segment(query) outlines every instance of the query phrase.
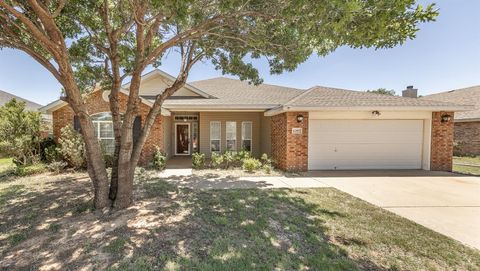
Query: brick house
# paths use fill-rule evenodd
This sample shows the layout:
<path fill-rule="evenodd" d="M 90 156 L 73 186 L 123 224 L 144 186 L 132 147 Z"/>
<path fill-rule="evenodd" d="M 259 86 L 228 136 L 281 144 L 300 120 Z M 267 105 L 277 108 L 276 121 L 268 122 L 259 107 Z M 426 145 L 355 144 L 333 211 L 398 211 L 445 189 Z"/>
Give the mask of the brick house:
<path fill-rule="evenodd" d="M 455 149 L 454 151 L 456 155 L 480 155 L 480 86 L 474 86 L 472 87 L 464 88 L 425 96 L 424 99 L 432 100 L 456 103 L 461 104 L 466 104 L 474 106 L 474 110 L 462 112 L 456 112 L 454 118 L 454 133 Z"/>
<path fill-rule="evenodd" d="M 264 153 L 271 155 L 279 168 L 290 171 L 341 169 L 417 169 L 450 171 L 452 164 L 453 136 L 453 112 L 472 109 L 466 106 L 451 103 L 401 97 L 394 97 L 370 93 L 323 87 L 315 87 L 305 90 L 265 84 L 254 86 L 242 81 L 225 78 L 215 78 L 189 83 L 166 101 L 142 152 L 141 163 L 148 164 L 156 145 L 169 156 L 188 156 L 195 152 L 202 152 L 209 156 L 214 152 L 234 151 L 245 149 L 257 157 Z M 98 137 L 107 151 L 113 151 L 113 131 L 108 104 L 108 92 L 94 91 L 87 99 L 89 113 L 98 133 Z M 155 70 L 143 76 L 140 89 L 141 103 L 134 126 L 140 128 L 156 95 L 174 81 L 173 77 L 159 70 Z M 64 101 L 55 101 L 44 107 L 44 111 L 53 115 L 54 137 L 59 138 L 61 128 L 69 124 L 76 126 L 75 115 Z M 128 83 L 121 94 L 123 111 L 128 93 Z"/>

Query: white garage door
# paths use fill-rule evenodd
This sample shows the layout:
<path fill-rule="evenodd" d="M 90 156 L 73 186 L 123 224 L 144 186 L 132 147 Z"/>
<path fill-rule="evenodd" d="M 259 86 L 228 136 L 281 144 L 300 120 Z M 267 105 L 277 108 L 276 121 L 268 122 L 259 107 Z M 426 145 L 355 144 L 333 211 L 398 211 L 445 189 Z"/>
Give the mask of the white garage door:
<path fill-rule="evenodd" d="M 419 120 L 310 120 L 309 127 L 309 145 L 308 162 L 309 170 L 348 169 L 420 169 L 422 165 L 423 121 Z"/>

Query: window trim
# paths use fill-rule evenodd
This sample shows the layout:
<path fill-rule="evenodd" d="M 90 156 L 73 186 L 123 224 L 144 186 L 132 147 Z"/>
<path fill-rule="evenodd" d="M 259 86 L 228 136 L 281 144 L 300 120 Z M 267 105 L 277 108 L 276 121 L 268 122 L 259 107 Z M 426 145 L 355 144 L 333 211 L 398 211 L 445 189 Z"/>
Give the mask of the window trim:
<path fill-rule="evenodd" d="M 226 121 L 225 124 L 225 131 L 226 129 L 225 137 L 226 141 L 225 142 L 225 150 L 228 151 L 237 151 L 238 147 L 237 146 L 238 141 L 237 130 L 237 121 Z M 233 123 L 235 124 L 234 129 L 234 139 L 230 139 L 226 136 L 228 136 L 228 123 Z M 234 148 L 229 150 L 228 147 L 228 142 L 229 140 L 233 140 L 235 142 L 233 146 L 234 146 Z"/>
<path fill-rule="evenodd" d="M 251 121 L 242 121 L 241 134 L 241 141 L 242 151 L 244 146 L 243 142 L 248 140 L 249 142 L 250 140 L 250 148 L 249 152 L 252 153 L 253 151 L 253 122 Z M 251 127 L 250 132 L 250 139 L 245 139 L 244 136 L 244 124 L 247 124 L 245 123 L 249 123 Z"/>
<path fill-rule="evenodd" d="M 210 121 L 209 128 L 209 147 L 210 145 L 209 149 L 212 154 L 214 152 L 221 153 L 222 149 L 222 122 L 220 121 Z M 218 123 L 219 125 L 219 138 L 217 139 L 212 139 L 212 124 L 214 123 Z M 217 151 L 213 151 L 212 148 L 212 141 L 214 140 L 218 140 L 219 142 L 219 150 Z"/>
<path fill-rule="evenodd" d="M 107 113 L 111 115 L 111 112 L 99 112 L 90 116 L 92 123 L 97 129 L 97 133 L 96 137 L 100 144 L 102 143 L 102 140 L 111 140 L 115 141 L 115 138 L 113 124 L 113 120 L 95 120 L 93 119 L 95 116 Z M 102 137 L 100 128 L 102 123 L 108 123 L 112 125 L 112 137 Z"/>

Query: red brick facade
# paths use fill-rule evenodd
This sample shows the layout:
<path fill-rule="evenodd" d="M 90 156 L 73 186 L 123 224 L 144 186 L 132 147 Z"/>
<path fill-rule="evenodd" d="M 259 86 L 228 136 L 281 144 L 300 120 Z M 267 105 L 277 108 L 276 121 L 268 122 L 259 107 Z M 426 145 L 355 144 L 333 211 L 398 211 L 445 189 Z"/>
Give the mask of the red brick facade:
<path fill-rule="evenodd" d="M 452 171 L 453 140 L 454 132 L 453 112 L 433 112 L 432 116 L 431 153 L 430 170 L 437 171 Z M 447 122 L 442 122 L 441 120 L 443 115 L 450 115 L 451 119 Z"/>
<path fill-rule="evenodd" d="M 143 148 L 140 161 L 140 164 L 147 164 L 151 158 L 156 146 L 160 147 L 163 151 L 164 147 L 163 132 L 163 126 L 161 122 L 161 116 L 158 116 L 154 125 L 152 128 Z M 60 129 L 69 124 L 73 125 L 74 113 L 70 106 L 67 105 L 56 110 L 52 113 L 53 119 L 53 133 L 56 140 L 60 135 Z M 87 100 L 88 112 L 91 115 L 103 112 L 110 112 L 109 103 L 104 100 L 102 96 L 103 91 L 97 91 L 90 96 Z M 150 107 L 142 103 L 141 102 L 137 115 L 141 116 L 142 126 L 150 109 Z M 127 96 L 123 94 L 120 94 L 120 110 L 124 112 L 126 110 L 127 100 Z"/>
<path fill-rule="evenodd" d="M 276 115 L 271 118 L 271 131 L 272 157 L 276 162 L 278 168 L 288 171 L 308 171 L 308 112 L 288 112 Z M 301 128 L 301 134 L 296 134 L 292 133 L 292 128 Z M 302 115 L 304 119 L 301 123 L 297 121 L 297 116 Z"/>
<path fill-rule="evenodd" d="M 480 121 L 471 121 L 469 122 L 455 122 L 454 127 L 454 139 L 457 144 L 454 150 L 456 155 L 480 155 Z"/>

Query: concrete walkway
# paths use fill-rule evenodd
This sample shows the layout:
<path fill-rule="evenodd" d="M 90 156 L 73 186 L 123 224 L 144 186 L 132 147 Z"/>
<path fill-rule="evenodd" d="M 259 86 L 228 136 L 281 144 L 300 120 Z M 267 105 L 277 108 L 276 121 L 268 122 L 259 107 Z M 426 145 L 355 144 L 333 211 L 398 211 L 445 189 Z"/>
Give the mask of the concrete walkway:
<path fill-rule="evenodd" d="M 332 171 L 310 172 L 304 177 L 288 177 L 284 176 L 270 177 L 243 177 L 221 176 L 214 174 L 202 177 L 191 175 L 191 170 L 170 168 L 163 172 L 161 176 L 182 187 L 198 189 L 281 188 L 313 188 L 332 187 L 342 191 L 397 214 L 480 250 L 480 177 L 468 176 L 442 172 L 414 171 Z"/>

